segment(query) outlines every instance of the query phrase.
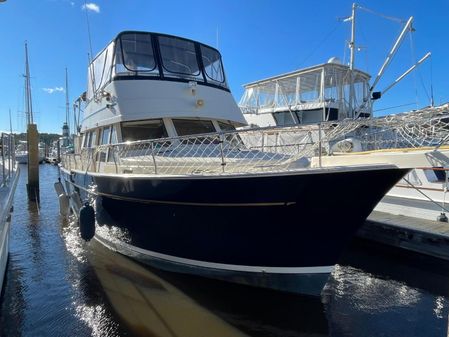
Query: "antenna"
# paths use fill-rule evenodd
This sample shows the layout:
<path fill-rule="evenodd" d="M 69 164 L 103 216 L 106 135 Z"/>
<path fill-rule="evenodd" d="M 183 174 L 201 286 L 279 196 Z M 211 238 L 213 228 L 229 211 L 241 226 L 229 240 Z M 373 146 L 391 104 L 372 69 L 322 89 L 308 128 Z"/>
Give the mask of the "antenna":
<path fill-rule="evenodd" d="M 216 30 L 216 48 L 218 51 L 219 47 L 219 28 L 217 23 Z"/>
<path fill-rule="evenodd" d="M 87 26 L 88 36 L 89 47 L 90 55 L 92 55 L 92 44 L 91 37 L 90 24 L 86 0 L 84 2 L 84 8 L 86 15 L 86 22 Z M 89 61 L 90 63 L 90 60 Z"/>
<path fill-rule="evenodd" d="M 12 133 L 12 123 L 11 114 L 11 110 L 9 107 L 9 117 L 10 131 L 11 135 Z"/>

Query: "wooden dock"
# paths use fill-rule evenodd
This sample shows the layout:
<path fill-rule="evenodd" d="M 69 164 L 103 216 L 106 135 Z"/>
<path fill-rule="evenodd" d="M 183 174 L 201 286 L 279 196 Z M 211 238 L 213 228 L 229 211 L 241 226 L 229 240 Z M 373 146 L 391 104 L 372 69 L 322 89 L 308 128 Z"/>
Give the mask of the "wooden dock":
<path fill-rule="evenodd" d="M 447 260 L 449 260 L 449 223 L 440 222 L 405 216 L 374 211 L 370 215 L 364 225 L 357 234 L 359 238 L 380 243 Z"/>

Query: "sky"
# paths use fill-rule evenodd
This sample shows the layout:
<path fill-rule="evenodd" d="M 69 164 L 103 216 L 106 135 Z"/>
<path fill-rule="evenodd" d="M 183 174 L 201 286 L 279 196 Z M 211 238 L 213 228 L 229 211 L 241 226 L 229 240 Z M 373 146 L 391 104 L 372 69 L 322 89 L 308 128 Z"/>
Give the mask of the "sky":
<path fill-rule="evenodd" d="M 0 130 L 9 129 L 9 109 L 14 130 L 20 132 L 25 130 L 23 73 L 25 68 L 24 43 L 28 41 L 33 102 L 34 118 L 40 132 L 60 132 L 65 116 L 65 67 L 69 73 L 69 94 L 71 102 L 85 90 L 87 83 L 87 67 L 89 47 L 87 16 L 89 21 L 93 54 L 97 53 L 122 30 L 134 30 L 158 32 L 186 37 L 218 48 L 222 54 L 227 80 L 234 98 L 238 101 L 243 93 L 243 85 L 249 82 L 325 62 L 334 55 L 347 64 L 349 58 L 348 41 L 350 37 L 350 23 L 341 19 L 351 15 L 352 1 L 342 0 L 307 1 L 303 0 L 172 0 L 158 1 L 144 0 L 8 0 L 0 4 L 0 36 L 2 48 L 0 54 Z M 377 87 L 381 91 L 429 51 L 433 54 L 421 67 L 388 92 L 384 97 L 374 104 L 375 116 L 406 111 L 429 105 L 432 91 L 435 104 L 449 102 L 449 0 L 366 0 L 357 4 L 372 11 L 357 10 L 355 67 L 372 74 L 376 74 L 402 28 L 401 23 L 388 17 L 405 20 L 414 15 L 414 32 L 405 38 L 403 44 Z"/>

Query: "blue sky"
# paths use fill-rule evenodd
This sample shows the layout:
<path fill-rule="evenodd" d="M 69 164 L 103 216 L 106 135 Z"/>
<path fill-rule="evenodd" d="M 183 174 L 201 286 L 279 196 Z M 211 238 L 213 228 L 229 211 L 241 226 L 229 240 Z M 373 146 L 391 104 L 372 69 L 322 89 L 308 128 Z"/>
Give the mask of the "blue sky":
<path fill-rule="evenodd" d="M 350 15 L 352 1 L 340 0 L 307 1 L 267 0 L 186 0 L 169 1 L 133 0 L 87 0 L 94 55 L 100 50 L 121 30 L 139 30 L 161 32 L 190 38 L 216 47 L 218 34 L 218 47 L 222 54 L 228 81 L 235 99 L 239 100 L 243 92 L 242 84 L 281 73 L 325 62 L 333 56 L 348 60 L 349 52 L 345 47 L 350 35 L 350 24 L 337 19 Z M 72 100 L 84 91 L 86 86 L 86 71 L 89 48 L 84 0 L 8 0 L 0 5 L 0 36 L 2 43 L 0 58 L 0 130 L 9 129 L 8 109 L 11 109 L 13 129 L 22 132 L 25 127 L 23 95 L 24 89 L 24 41 L 28 40 L 35 116 L 40 132 L 59 132 L 65 117 L 64 68 L 69 67 L 69 93 Z M 377 89 L 385 87 L 428 51 L 432 51 L 432 57 L 420 69 L 394 88 L 375 105 L 376 115 L 409 110 L 429 104 L 430 86 L 432 81 L 436 105 L 449 101 L 449 0 L 418 1 L 414 0 L 381 0 L 358 2 L 362 6 L 384 14 L 406 20 L 410 15 L 415 17 L 412 39 L 408 36 Z M 357 21 L 357 40 L 360 50 L 356 55 L 356 67 L 375 75 L 401 29 L 400 24 L 359 10 Z M 399 105 L 404 105 L 395 109 L 382 110 Z"/>

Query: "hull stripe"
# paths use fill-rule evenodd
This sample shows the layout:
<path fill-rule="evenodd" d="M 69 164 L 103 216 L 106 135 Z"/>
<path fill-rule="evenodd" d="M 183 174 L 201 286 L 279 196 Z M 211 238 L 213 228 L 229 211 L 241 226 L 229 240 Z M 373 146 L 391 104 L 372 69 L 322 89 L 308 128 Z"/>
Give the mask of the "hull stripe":
<path fill-rule="evenodd" d="M 128 250 L 157 259 L 190 266 L 195 267 L 199 267 L 211 269 L 232 271 L 239 272 L 259 273 L 280 274 L 314 274 L 331 273 L 335 266 L 319 266 L 297 267 L 279 267 L 235 265 L 209 262 L 183 258 L 178 257 L 155 252 L 136 247 L 122 242 L 118 243 Z M 104 239 L 97 233 L 94 238 L 102 244 L 113 250 L 118 250 L 110 244 L 108 240 Z"/>
<path fill-rule="evenodd" d="M 94 192 L 70 181 L 69 183 L 78 188 L 83 190 L 88 193 L 98 196 L 105 196 L 113 199 L 125 201 L 135 202 L 145 204 L 159 204 L 178 205 L 193 206 L 216 207 L 256 207 L 279 206 L 288 206 L 296 204 L 296 202 L 279 202 L 251 203 L 202 203 L 174 201 L 153 200 L 128 197 L 120 196 L 113 194 L 106 193 L 100 192 Z"/>

